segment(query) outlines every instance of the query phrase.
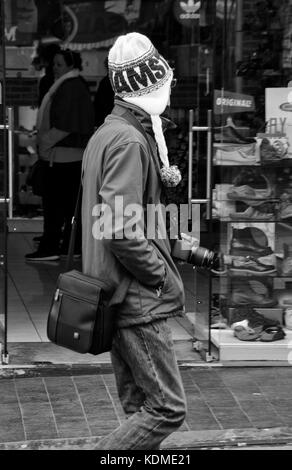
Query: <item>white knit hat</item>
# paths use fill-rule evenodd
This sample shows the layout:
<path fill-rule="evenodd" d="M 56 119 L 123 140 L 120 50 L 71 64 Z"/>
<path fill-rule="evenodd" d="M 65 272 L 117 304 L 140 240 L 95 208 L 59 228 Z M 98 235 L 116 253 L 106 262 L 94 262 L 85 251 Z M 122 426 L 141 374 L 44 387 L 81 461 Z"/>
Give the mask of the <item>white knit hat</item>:
<path fill-rule="evenodd" d="M 160 55 L 151 42 L 146 36 L 139 33 L 133 32 L 118 37 L 109 52 L 108 61 L 109 75 L 113 89 L 116 95 L 128 102 L 134 104 L 144 110 L 150 115 L 154 134 L 163 167 L 161 169 L 161 178 L 164 184 L 168 186 L 175 186 L 181 181 L 181 176 L 177 166 L 169 166 L 168 153 L 162 129 L 162 125 L 160 117 L 169 102 L 171 82 L 173 77 L 173 72 L 166 60 Z"/>
<path fill-rule="evenodd" d="M 161 56 L 147 37 L 139 33 L 133 33 L 119 36 L 110 50 L 108 57 L 109 75 L 115 94 L 122 98 L 127 97 L 131 97 L 144 95 L 156 90 L 166 83 L 171 78 L 173 73 L 165 59 Z"/>

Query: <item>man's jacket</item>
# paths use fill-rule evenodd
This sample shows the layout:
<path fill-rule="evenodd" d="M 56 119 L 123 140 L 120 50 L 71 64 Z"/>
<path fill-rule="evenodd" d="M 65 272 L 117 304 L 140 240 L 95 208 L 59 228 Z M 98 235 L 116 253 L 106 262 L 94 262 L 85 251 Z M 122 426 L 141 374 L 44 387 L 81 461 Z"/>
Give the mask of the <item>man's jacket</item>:
<path fill-rule="evenodd" d="M 152 130 L 150 116 L 141 109 L 117 99 L 113 111 L 89 141 L 83 157 L 83 191 L 82 208 L 83 272 L 94 277 L 103 278 L 111 282 L 118 291 L 118 297 L 124 299 L 117 312 L 117 326 L 122 327 L 150 322 L 156 319 L 181 314 L 184 309 L 184 290 L 180 275 L 171 256 L 170 242 L 165 232 L 164 218 L 148 216 L 147 209 L 153 215 L 153 208 L 160 203 L 161 193 L 161 183 L 159 173 L 160 164 L 154 139 L 150 132 Z M 141 123 L 146 133 L 126 119 L 129 113 Z M 159 287 L 164 279 L 163 288 Z"/>

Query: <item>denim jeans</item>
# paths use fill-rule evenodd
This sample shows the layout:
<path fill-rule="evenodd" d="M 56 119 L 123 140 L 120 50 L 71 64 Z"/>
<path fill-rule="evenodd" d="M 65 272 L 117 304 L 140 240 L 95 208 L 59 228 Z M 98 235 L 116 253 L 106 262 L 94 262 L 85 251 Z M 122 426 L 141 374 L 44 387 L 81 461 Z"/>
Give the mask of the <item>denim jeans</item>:
<path fill-rule="evenodd" d="M 111 355 L 119 397 L 127 418 L 119 427 L 110 434 L 99 441 L 95 449 L 114 450 L 141 450 L 158 449 L 161 442 L 184 422 L 186 410 L 186 404 L 185 395 L 175 355 L 171 331 L 166 320 L 162 319 L 149 324 L 119 329 L 115 335 Z"/>

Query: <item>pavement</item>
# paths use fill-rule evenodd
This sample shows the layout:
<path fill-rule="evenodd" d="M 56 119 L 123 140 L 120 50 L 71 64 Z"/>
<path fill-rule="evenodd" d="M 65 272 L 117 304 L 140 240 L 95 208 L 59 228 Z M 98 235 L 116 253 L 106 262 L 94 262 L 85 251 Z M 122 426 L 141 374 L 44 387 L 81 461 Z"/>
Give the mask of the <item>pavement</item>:
<path fill-rule="evenodd" d="M 28 367 L 17 366 L 13 367 L 3 366 L 0 370 L 0 451 L 9 450 L 92 450 L 100 438 L 114 429 L 125 419 L 117 394 L 114 377 L 110 363 L 106 362 L 98 364 L 40 364 Z M 161 448 L 166 450 L 233 449 L 256 448 L 260 446 L 281 446 L 285 448 L 292 443 L 292 368 L 288 366 L 284 367 L 220 367 L 220 365 L 195 363 L 190 365 L 179 364 L 187 399 L 188 411 L 185 421 L 179 430 L 168 437 L 162 444 Z"/>

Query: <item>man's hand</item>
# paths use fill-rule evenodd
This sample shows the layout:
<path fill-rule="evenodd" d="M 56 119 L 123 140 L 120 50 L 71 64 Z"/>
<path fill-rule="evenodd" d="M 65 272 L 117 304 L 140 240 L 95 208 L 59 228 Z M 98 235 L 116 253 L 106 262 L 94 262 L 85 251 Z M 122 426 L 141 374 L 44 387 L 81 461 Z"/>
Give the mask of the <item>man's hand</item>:
<path fill-rule="evenodd" d="M 181 234 L 181 239 L 177 239 L 174 244 L 172 251 L 172 256 L 177 259 L 183 261 L 188 262 L 189 259 L 191 255 L 192 251 L 193 248 L 197 248 L 199 245 L 199 240 L 189 235 L 182 233 Z"/>

